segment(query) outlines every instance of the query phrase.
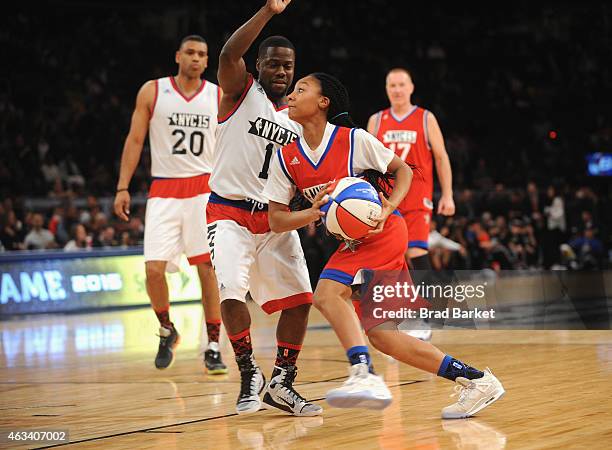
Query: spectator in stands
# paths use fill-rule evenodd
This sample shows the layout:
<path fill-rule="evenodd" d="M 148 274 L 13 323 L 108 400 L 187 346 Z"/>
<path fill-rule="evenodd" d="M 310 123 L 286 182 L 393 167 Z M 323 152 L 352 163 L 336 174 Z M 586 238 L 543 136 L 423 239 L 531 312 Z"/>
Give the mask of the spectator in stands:
<path fill-rule="evenodd" d="M 32 215 L 32 230 L 26 235 L 24 244 L 26 249 L 33 250 L 57 248 L 53 234 L 47 229 L 43 228 L 44 222 L 43 216 L 39 212 Z"/>
<path fill-rule="evenodd" d="M 588 228 L 583 231 L 581 236 L 570 241 L 569 246 L 573 252 L 569 252 L 566 246 L 562 246 L 562 250 L 566 256 L 569 256 L 571 268 L 580 269 L 598 269 L 602 268 L 602 260 L 605 254 L 603 243 L 595 237 L 593 228 Z"/>
<path fill-rule="evenodd" d="M 465 248 L 458 242 L 456 242 L 449 238 L 450 231 L 447 225 L 442 226 L 441 231 L 437 231 L 437 224 L 435 220 L 431 220 L 430 225 L 430 232 L 428 242 L 431 264 L 433 269 L 438 271 L 451 267 L 450 263 L 454 252 L 458 252 L 464 258 L 467 254 Z"/>
<path fill-rule="evenodd" d="M 18 220 L 15 213 L 11 208 L 7 212 L 0 214 L 0 241 L 5 251 L 22 250 L 25 248 L 23 242 L 25 238 L 25 228 L 20 220 Z"/>
<path fill-rule="evenodd" d="M 562 196 L 557 193 L 557 189 L 552 185 L 547 188 L 545 204 L 543 211 L 547 221 L 547 231 L 543 245 L 543 252 L 544 266 L 548 268 L 560 262 L 560 255 L 559 251 L 560 245 L 565 240 L 566 224 L 565 204 Z"/>
<path fill-rule="evenodd" d="M 87 233 L 85 226 L 81 224 L 74 224 L 72 230 L 72 234 L 73 238 L 65 244 L 64 250 L 69 251 L 82 251 L 91 250 L 92 246 L 92 239 Z"/>
<path fill-rule="evenodd" d="M 119 245 L 115 238 L 115 229 L 111 226 L 105 226 L 100 233 L 98 239 L 94 241 L 94 246 L 99 247 L 107 248 Z"/>

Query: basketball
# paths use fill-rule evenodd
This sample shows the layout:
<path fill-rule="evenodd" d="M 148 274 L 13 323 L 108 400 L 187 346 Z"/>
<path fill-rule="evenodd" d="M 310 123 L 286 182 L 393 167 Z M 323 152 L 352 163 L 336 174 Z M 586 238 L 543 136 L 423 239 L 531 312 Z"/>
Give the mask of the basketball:
<path fill-rule="evenodd" d="M 377 224 L 373 219 L 380 215 L 382 206 L 377 192 L 371 184 L 359 178 L 347 177 L 337 181 L 327 203 L 320 209 L 325 213 L 324 222 L 329 232 L 349 240 L 361 239 L 371 230 L 375 228 Z"/>

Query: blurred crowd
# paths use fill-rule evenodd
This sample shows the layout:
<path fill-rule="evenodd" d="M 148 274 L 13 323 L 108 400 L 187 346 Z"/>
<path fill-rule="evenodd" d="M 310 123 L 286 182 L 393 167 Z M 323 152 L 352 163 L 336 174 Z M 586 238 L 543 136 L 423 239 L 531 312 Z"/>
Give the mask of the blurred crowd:
<path fill-rule="evenodd" d="M 603 268 L 608 266 L 612 217 L 612 203 L 609 197 L 601 198 L 589 187 L 552 186 L 541 187 L 529 181 L 524 188 L 509 188 L 498 182 L 492 191 L 461 189 L 455 193 L 456 214 L 450 218 L 434 214 L 430 223 L 430 255 L 434 269 L 474 269 L 491 268 L 495 270 L 547 268 Z M 98 198 L 92 195 L 82 198 L 71 192 L 63 192 L 62 195 L 33 201 L 22 198 L 15 200 L 7 197 L 0 205 L 0 249 L 4 251 L 52 249 L 81 250 L 142 245 L 144 225 L 144 196 L 134 197 L 130 223 L 120 222 L 112 213 L 112 197 Z M 302 243 L 310 266 L 316 274 L 337 245 L 336 241 L 327 237 L 323 227 L 313 225 L 301 230 Z"/>
<path fill-rule="evenodd" d="M 106 198 L 103 202 L 93 195 L 89 195 L 85 199 L 66 197 L 60 202 L 42 202 L 32 205 L 9 198 L 0 203 L 0 251 L 31 250 L 44 250 L 63 249 L 67 251 L 87 251 L 93 249 L 126 248 L 142 245 L 144 228 L 144 207 L 135 205 L 130 222 L 126 223 L 116 220 L 112 215 L 112 199 Z"/>
<path fill-rule="evenodd" d="M 435 112 L 441 125 L 453 167 L 457 215 L 451 219 L 433 215 L 431 258 L 436 268 L 454 267 L 473 268 L 585 267 L 606 265 L 610 243 L 610 182 L 586 177 L 585 153 L 612 149 L 612 128 L 606 98 L 612 97 L 612 77 L 610 61 L 612 9 L 606 2 L 565 5 L 551 2 L 503 11 L 466 5 L 413 4 L 408 27 L 400 2 L 373 0 L 346 5 L 341 2 L 296 2 L 266 28 L 266 34 L 286 34 L 297 45 L 297 77 L 319 69 L 333 73 L 345 82 L 352 96 L 352 116 L 363 127 L 371 113 L 386 106 L 383 78 L 388 68 L 399 65 L 411 68 L 416 87 L 413 101 Z M 4 250 L 39 248 L 89 248 L 139 245 L 142 241 L 143 202 L 133 210 L 131 223 L 121 224 L 112 217 L 111 203 L 117 178 L 118 164 L 137 90 L 145 80 L 175 73 L 174 52 L 181 37 L 194 31 L 207 37 L 211 56 L 205 78 L 216 81 L 217 56 L 225 39 L 256 9 L 237 2 L 216 9 L 202 2 L 182 2 L 178 5 L 152 1 L 144 11 L 140 3 L 127 1 L 119 8 L 84 2 L 42 6 L 34 11 L 17 8 L 0 30 L 0 42 L 12 69 L 0 75 L 0 240 Z M 315 262 L 331 248 L 319 226 L 302 231 L 308 257 Z M 149 181 L 147 148 L 129 189 L 133 197 L 145 199 Z M 252 50 L 246 58 L 252 71 L 255 54 Z"/>

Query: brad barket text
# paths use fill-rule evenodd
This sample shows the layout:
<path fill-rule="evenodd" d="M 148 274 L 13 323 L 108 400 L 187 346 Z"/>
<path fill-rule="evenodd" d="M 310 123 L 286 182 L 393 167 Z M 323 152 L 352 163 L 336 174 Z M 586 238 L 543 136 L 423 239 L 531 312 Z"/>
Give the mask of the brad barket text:
<path fill-rule="evenodd" d="M 452 308 L 448 308 L 441 310 L 433 310 L 426 308 L 413 309 L 407 308 L 402 308 L 398 310 L 387 310 L 380 308 L 373 308 L 373 317 L 376 319 L 460 319 L 495 319 L 495 310 L 491 308 L 487 309 L 476 308 L 472 309 Z"/>

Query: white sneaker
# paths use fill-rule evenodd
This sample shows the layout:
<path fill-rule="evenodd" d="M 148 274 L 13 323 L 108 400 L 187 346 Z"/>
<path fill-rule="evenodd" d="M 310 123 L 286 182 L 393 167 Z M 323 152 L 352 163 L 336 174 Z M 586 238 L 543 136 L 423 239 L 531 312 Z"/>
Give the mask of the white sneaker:
<path fill-rule="evenodd" d="M 272 377 L 267 387 L 263 398 L 263 402 L 273 407 L 281 410 L 295 416 L 316 416 L 321 414 L 323 410 L 320 406 L 309 402 L 298 393 L 293 387 L 293 383 L 297 375 L 297 367 L 293 365 L 283 368 L 279 367 L 275 367 Z"/>
<path fill-rule="evenodd" d="M 263 390 L 265 386 L 265 378 L 262 371 L 256 364 L 251 355 L 245 355 L 238 364 L 240 370 L 241 380 L 241 389 L 236 404 L 236 411 L 239 415 L 257 412 L 261 407 L 261 400 L 259 395 Z"/>
<path fill-rule="evenodd" d="M 432 331 L 430 325 L 424 321 L 420 319 L 416 320 L 410 320 L 406 319 L 399 325 L 399 329 L 406 334 L 422 341 L 429 342 L 432 336 Z"/>
<path fill-rule="evenodd" d="M 415 330 L 403 330 L 404 333 L 417 339 L 427 342 L 431 341 L 432 335 L 432 330 L 430 329 L 417 329 Z"/>
<path fill-rule="evenodd" d="M 331 406 L 341 408 L 350 408 L 383 409 L 390 405 L 392 401 L 392 395 L 381 377 L 370 373 L 367 364 L 361 363 L 353 365 L 349 368 L 349 378 L 345 381 L 341 387 L 333 389 L 327 392 L 326 397 L 327 403 Z"/>
<path fill-rule="evenodd" d="M 455 382 L 459 384 L 455 388 L 456 393 L 451 396 L 459 395 L 458 401 L 454 404 L 444 408 L 442 411 L 442 418 L 447 419 L 457 419 L 470 417 L 493 403 L 499 399 L 504 395 L 505 391 L 500 381 L 493 375 L 488 367 L 484 372 L 485 375 L 481 378 L 470 380 L 463 377 L 458 377 Z"/>

